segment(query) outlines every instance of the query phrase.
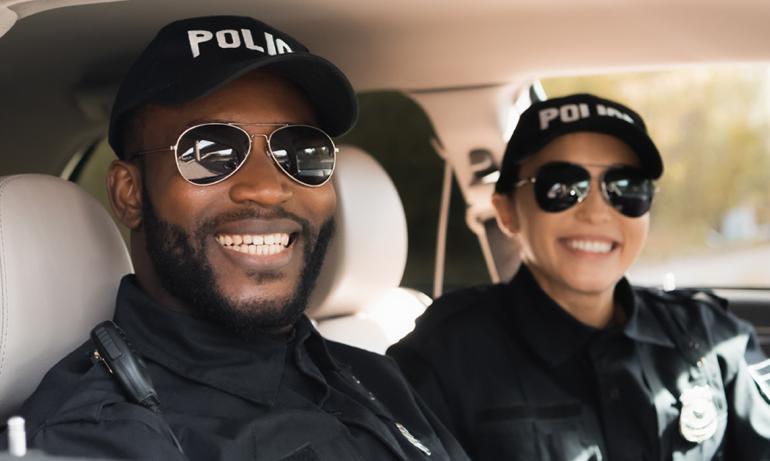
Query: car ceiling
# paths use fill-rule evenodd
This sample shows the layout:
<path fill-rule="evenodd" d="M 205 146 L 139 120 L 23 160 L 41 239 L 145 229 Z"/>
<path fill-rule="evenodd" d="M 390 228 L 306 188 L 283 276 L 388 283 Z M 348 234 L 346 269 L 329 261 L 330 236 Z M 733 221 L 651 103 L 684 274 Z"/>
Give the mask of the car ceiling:
<path fill-rule="evenodd" d="M 208 1 L 204 0 L 132 0 L 59 8 L 23 17 L 0 40 L 0 150 L 0 174 L 27 172 L 59 173 L 72 153 L 89 145 L 106 128 L 106 115 L 117 84 L 130 63 L 161 25 L 178 18 L 212 14 L 242 14 L 254 16 L 290 33 L 346 72 L 357 90 L 397 89 L 421 92 L 523 82 L 534 76 L 707 63 L 770 61 L 770 2 L 750 0 L 591 0 L 391 0 L 387 1 L 315 0 Z M 0 0 L 0 5 L 25 15 L 24 2 Z"/>

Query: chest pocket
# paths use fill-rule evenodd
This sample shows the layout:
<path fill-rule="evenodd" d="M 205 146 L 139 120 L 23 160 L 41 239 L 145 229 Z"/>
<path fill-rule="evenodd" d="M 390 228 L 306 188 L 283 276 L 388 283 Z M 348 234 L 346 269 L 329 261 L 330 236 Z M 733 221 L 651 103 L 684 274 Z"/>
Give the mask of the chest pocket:
<path fill-rule="evenodd" d="M 474 459 L 485 460 L 530 460 L 553 461 L 561 460 L 588 461 L 603 461 L 600 433 L 595 420 L 584 413 L 580 404 L 567 404 L 538 406 L 522 405 L 508 406 L 482 410 L 477 414 L 476 439 L 478 443 Z"/>

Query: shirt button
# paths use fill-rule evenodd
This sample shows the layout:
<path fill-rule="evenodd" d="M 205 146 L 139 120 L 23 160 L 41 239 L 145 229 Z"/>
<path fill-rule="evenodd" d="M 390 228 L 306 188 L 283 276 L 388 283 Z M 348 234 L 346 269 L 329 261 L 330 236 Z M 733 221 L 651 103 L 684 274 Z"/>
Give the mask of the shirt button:
<path fill-rule="evenodd" d="M 619 399 L 620 397 L 620 392 L 618 388 L 612 388 L 609 393 L 609 395 L 610 399 L 615 400 Z"/>

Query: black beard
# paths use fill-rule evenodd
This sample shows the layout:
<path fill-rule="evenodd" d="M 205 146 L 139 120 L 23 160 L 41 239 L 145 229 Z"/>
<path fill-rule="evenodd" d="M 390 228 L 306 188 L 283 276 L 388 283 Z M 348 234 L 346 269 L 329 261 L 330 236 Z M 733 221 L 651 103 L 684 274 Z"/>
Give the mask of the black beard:
<path fill-rule="evenodd" d="M 309 222 L 281 209 L 270 210 L 269 217 L 292 219 L 302 226 L 301 237 L 305 243 L 303 253 L 304 265 L 295 293 L 287 293 L 286 298 L 278 300 L 258 300 L 242 302 L 235 302 L 224 295 L 217 284 L 214 272 L 205 255 L 213 231 L 222 223 L 231 220 L 249 218 L 266 218 L 266 212 L 262 209 L 245 209 L 237 213 L 219 216 L 214 219 L 199 223 L 191 236 L 181 227 L 159 219 L 145 189 L 143 197 L 143 224 L 146 241 L 146 248 L 161 283 L 168 292 L 191 308 L 200 317 L 223 326 L 240 337 L 248 340 L 294 324 L 300 319 L 307 307 L 307 303 L 321 269 L 328 245 L 334 233 L 334 221 L 331 217 L 321 227 L 314 241 Z M 256 283 L 278 276 L 270 272 L 249 274 Z"/>

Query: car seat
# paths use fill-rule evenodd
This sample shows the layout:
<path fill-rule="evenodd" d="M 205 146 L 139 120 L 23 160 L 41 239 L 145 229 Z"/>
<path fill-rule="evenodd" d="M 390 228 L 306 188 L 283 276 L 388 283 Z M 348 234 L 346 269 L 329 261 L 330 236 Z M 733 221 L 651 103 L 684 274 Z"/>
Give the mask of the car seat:
<path fill-rule="evenodd" d="M 388 347 L 413 329 L 415 320 L 432 300 L 428 296 L 418 291 L 399 287 L 407 259 L 407 225 L 403 206 L 395 186 L 383 168 L 368 154 L 355 146 L 341 146 L 335 179 L 338 204 L 337 215 L 337 234 L 330 246 L 308 313 L 317 323 L 318 330 L 327 338 L 383 354 Z"/>
<path fill-rule="evenodd" d="M 28 174 L 0 178 L 0 418 L 11 414 L 36 387 L 46 371 L 67 353 L 86 340 L 91 328 L 101 321 L 112 317 L 115 298 L 121 277 L 132 270 L 130 258 L 117 227 L 99 202 L 74 184 L 52 176 Z"/>

